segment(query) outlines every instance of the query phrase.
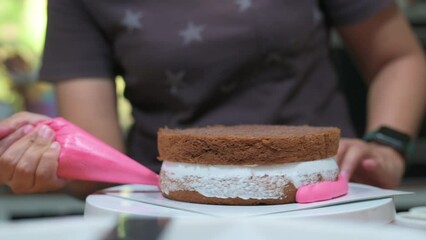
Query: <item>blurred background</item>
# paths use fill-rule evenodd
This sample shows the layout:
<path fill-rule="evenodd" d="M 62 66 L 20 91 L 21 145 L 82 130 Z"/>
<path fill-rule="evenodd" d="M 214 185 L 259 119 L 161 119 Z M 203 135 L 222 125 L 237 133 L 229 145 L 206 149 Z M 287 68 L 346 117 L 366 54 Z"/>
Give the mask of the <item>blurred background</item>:
<path fill-rule="evenodd" d="M 38 72 L 44 39 L 46 20 L 46 0 L 0 0 L 0 120 L 22 110 L 41 113 L 53 117 L 57 116 L 54 92 L 49 84 L 38 81 Z M 69 215 L 81 215 L 84 210 L 84 202 L 59 194 L 14 195 L 5 186 L 0 186 L 0 221 L 11 221 L 19 219 L 36 218 Z M 336 35 L 333 39 L 332 56 L 335 62 L 341 82 L 341 86 L 347 97 L 350 107 L 352 119 L 361 137 L 365 127 L 365 105 L 366 87 Z M 424 121 L 420 136 L 415 145 L 415 152 L 408 160 L 407 170 L 401 190 L 414 191 L 416 195 L 401 196 L 395 199 L 397 210 L 405 210 L 413 206 L 426 205 L 426 125 Z M 422 44 L 426 47 L 426 1 L 403 0 L 398 2 L 408 17 Z M 127 130 L 132 122 L 130 106 L 123 96 L 124 83 L 122 79 L 117 78 L 117 92 L 119 107 L 120 121 L 123 129 Z"/>
<path fill-rule="evenodd" d="M 46 14 L 47 0 L 0 0 L 0 121 L 16 112 L 24 110 L 43 114 L 53 117 L 57 116 L 54 92 L 51 85 L 38 79 L 38 73 L 44 41 L 44 37 L 47 18 Z M 85 202 L 60 194 L 13 195 L 7 187 L 0 185 L 0 222 L 20 219 L 35 218 L 69 215 L 82 215 Z M 122 128 L 127 131 L 132 122 L 130 105 L 123 96 L 124 82 L 120 77 L 116 81 L 120 121 Z"/>

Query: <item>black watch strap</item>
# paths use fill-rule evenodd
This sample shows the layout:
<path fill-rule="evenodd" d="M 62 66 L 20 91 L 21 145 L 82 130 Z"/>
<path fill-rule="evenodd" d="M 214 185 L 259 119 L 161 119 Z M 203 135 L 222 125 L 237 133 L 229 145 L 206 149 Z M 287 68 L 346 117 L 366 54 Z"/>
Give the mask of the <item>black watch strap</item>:
<path fill-rule="evenodd" d="M 366 134 L 363 138 L 366 141 L 370 142 L 374 142 L 388 146 L 393 148 L 399 152 L 405 157 L 411 153 L 413 144 L 412 144 L 410 136 L 406 134 L 393 129 L 388 127 L 383 126 L 377 130 Z"/>

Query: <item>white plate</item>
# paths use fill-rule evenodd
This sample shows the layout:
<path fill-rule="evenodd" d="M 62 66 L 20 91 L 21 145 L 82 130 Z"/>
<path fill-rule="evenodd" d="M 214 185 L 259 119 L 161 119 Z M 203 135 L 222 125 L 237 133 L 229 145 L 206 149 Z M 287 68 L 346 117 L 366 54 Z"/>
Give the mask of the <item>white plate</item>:
<path fill-rule="evenodd" d="M 350 182 L 348 194 L 338 198 L 320 202 L 303 204 L 296 203 L 277 205 L 238 206 L 214 205 L 192 203 L 176 201 L 164 198 L 160 192 L 156 191 L 156 188 L 151 186 L 137 185 L 128 185 L 107 189 L 102 193 L 109 195 L 125 199 L 168 208 L 182 210 L 189 212 L 212 216 L 223 217 L 231 216 L 234 217 L 252 217 L 300 210 L 317 208 L 321 207 L 366 200 L 383 198 L 410 193 L 399 191 L 383 189 L 366 185 L 351 183 Z"/>
<path fill-rule="evenodd" d="M 412 208 L 407 212 L 401 212 L 396 215 L 395 220 L 396 224 L 409 227 L 421 228 L 426 230 L 426 207 L 424 206 L 422 207 L 416 207 Z"/>

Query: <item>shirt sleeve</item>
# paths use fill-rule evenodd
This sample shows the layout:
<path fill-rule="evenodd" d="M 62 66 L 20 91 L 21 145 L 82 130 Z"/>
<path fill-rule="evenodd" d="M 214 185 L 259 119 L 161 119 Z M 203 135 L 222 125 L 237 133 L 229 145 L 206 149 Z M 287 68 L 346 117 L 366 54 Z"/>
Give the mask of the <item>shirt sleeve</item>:
<path fill-rule="evenodd" d="M 50 0 L 48 3 L 48 20 L 45 43 L 39 79 L 44 81 L 55 82 L 74 78 L 89 77 L 114 78 L 117 74 L 117 70 L 113 58 L 112 49 L 108 40 L 99 27 L 95 22 L 79 0 Z"/>
<path fill-rule="evenodd" d="M 323 9 L 325 13 L 326 17 L 330 24 L 335 26 L 353 24 L 373 15 L 386 7 L 391 5 L 395 1 L 391 0 L 325 0 L 321 1 Z"/>

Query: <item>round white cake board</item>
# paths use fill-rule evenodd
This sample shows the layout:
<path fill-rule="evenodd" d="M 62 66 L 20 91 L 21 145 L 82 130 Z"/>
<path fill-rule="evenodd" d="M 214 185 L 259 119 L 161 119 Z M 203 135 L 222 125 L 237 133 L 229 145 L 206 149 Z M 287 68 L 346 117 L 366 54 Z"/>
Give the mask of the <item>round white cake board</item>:
<path fill-rule="evenodd" d="M 386 224 L 392 222 L 395 216 L 395 207 L 392 198 L 381 198 L 383 199 L 368 200 L 310 209 L 281 213 L 275 213 L 262 216 L 257 216 L 257 218 L 298 219 L 308 218 L 309 219 L 344 220 L 356 221 L 365 223 L 369 222 L 371 223 Z M 85 212 L 85 217 L 108 216 L 117 216 L 124 215 L 137 217 L 174 218 L 199 217 L 208 217 L 199 213 L 151 204 L 137 201 L 116 196 L 100 194 L 91 195 L 86 199 Z"/>

